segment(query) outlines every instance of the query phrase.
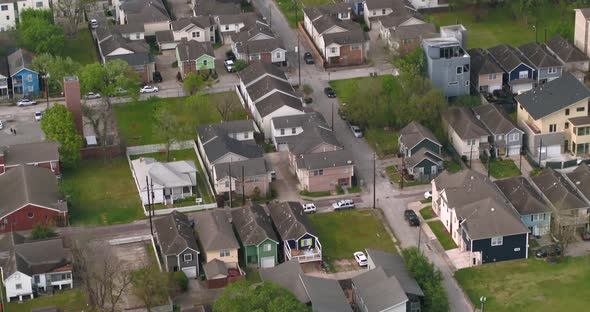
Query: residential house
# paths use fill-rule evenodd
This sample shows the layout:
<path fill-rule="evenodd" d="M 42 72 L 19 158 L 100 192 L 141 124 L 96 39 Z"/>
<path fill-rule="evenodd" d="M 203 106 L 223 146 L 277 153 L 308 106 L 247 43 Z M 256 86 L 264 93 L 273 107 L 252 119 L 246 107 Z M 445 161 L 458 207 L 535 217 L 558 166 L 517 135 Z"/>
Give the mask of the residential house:
<path fill-rule="evenodd" d="M 242 252 L 242 261 L 247 265 L 263 268 L 273 267 L 279 263 L 278 254 L 278 250 L 279 240 L 272 227 L 272 221 L 265 211 L 263 207 L 257 204 L 253 204 L 243 208 L 232 210 L 232 223 L 238 235 Z"/>
<path fill-rule="evenodd" d="M 67 203 L 61 195 L 58 188 L 58 181 L 54 173 L 50 170 L 42 167 L 26 165 L 21 165 L 10 169 L 0 176 L 0 217 L 0 233 L 6 232 L 30 230 L 36 225 L 50 225 L 65 226 L 67 223 L 68 212 Z"/>
<path fill-rule="evenodd" d="M 417 12 L 416 8 L 408 1 L 402 0 L 365 0 L 363 6 L 363 15 L 365 23 L 371 30 L 375 26 L 377 22 L 385 17 L 390 16 L 402 16 L 415 15 Z"/>
<path fill-rule="evenodd" d="M 247 62 L 257 60 L 266 63 L 271 63 L 280 66 L 286 66 L 286 51 L 281 39 L 277 38 L 267 24 L 256 21 L 254 25 L 242 28 L 239 33 L 231 33 L 232 43 L 232 51 L 237 59 L 243 60 Z"/>
<path fill-rule="evenodd" d="M 12 168 L 23 165 L 29 165 L 47 168 L 57 175 L 61 173 L 60 169 L 58 144 L 54 142 L 40 142 L 36 143 L 27 143 L 8 146 L 0 147 L 0 175 Z"/>
<path fill-rule="evenodd" d="M 222 15 L 239 14 L 242 12 L 241 7 L 241 0 L 191 0 L 192 8 L 194 16 L 210 16 L 214 17 Z"/>
<path fill-rule="evenodd" d="M 527 44 L 521 45 L 518 49 L 525 57 L 534 68 L 534 76 L 536 80 L 536 85 L 542 84 L 560 77 L 562 74 L 564 66 L 562 62 L 553 57 L 539 42 L 532 42 Z"/>
<path fill-rule="evenodd" d="M 590 58 L 570 42 L 559 35 L 556 35 L 546 42 L 545 43 L 546 49 L 565 66 L 564 70 L 573 74 L 578 80 L 583 81 L 587 73 L 590 69 Z"/>
<path fill-rule="evenodd" d="M 320 113 L 315 112 L 307 114 L 277 117 L 273 118 L 271 122 L 273 143 L 278 151 L 287 151 L 289 155 L 289 163 L 293 173 L 298 177 L 300 189 L 312 192 L 334 190 L 336 185 L 345 186 L 351 186 L 354 169 L 351 153 L 343 148 L 336 138 L 328 124 Z"/>
<path fill-rule="evenodd" d="M 0 101 L 5 100 L 9 98 L 9 88 L 8 81 L 10 77 L 9 71 L 8 69 L 8 65 L 5 58 L 0 58 Z M 1 18 L 1 10 L 0 12 L 0 20 Z"/>
<path fill-rule="evenodd" d="M 158 248 L 157 252 L 163 261 L 163 265 L 166 271 L 171 272 L 183 271 L 188 278 L 197 278 L 199 275 L 199 257 L 200 251 L 194 233 L 194 225 L 185 214 L 174 210 L 171 214 L 154 220 L 154 224 L 155 234 L 154 238 Z"/>
<path fill-rule="evenodd" d="M 575 46 L 588 56 L 590 56 L 590 36 L 589 32 L 590 26 L 590 8 L 583 8 L 581 9 L 575 9 L 574 38 L 574 42 Z"/>
<path fill-rule="evenodd" d="M 519 176 L 506 179 L 498 180 L 494 182 L 516 210 L 519 214 L 522 221 L 528 228 L 530 234 L 536 237 L 546 235 L 550 233 L 551 219 L 551 210 L 548 203 L 544 199 L 542 195 L 533 187 L 527 178 Z"/>
<path fill-rule="evenodd" d="M 0 31 L 5 31 L 13 29 L 16 27 L 16 17 L 18 12 L 14 4 L 14 0 L 0 0 Z"/>
<path fill-rule="evenodd" d="M 210 16 L 196 16 L 194 17 L 184 17 L 170 23 L 170 30 L 156 32 L 156 40 L 161 51 L 162 50 L 166 50 L 175 49 L 178 44 L 183 41 L 187 41 L 210 42 L 215 43 L 216 37 L 215 38 L 216 27 Z"/>
<path fill-rule="evenodd" d="M 506 113 L 500 108 L 493 104 L 485 104 L 473 108 L 476 119 L 480 121 L 490 135 L 488 140 L 496 156 L 512 156 L 519 155 L 523 146 L 524 131 L 520 130 Z"/>
<path fill-rule="evenodd" d="M 144 28 L 144 36 L 154 36 L 157 31 L 169 30 L 171 26 L 169 26 L 171 18 L 162 0 L 123 0 L 118 11 L 118 24 L 142 24 Z"/>
<path fill-rule="evenodd" d="M 239 266 L 238 252 L 240 245 L 236 239 L 231 225 L 225 211 L 218 210 L 207 212 L 201 212 L 194 215 L 196 229 L 201 248 L 204 253 L 204 264 L 203 268 L 207 282 L 208 288 L 219 288 L 244 278 L 244 273 Z"/>
<path fill-rule="evenodd" d="M 249 13 L 227 14 L 219 15 L 214 17 L 215 23 L 220 35 L 222 43 L 227 44 L 232 44 L 232 34 L 238 33 L 242 31 L 243 28 L 256 26 L 254 25 L 258 23 L 266 25 L 261 19 L 260 21 L 257 13 L 253 12 L 247 12 Z"/>
<path fill-rule="evenodd" d="M 488 52 L 480 48 L 474 48 L 467 51 L 471 58 L 471 69 L 470 73 L 471 85 L 472 90 L 476 93 L 492 93 L 497 90 L 501 90 L 503 86 L 503 70 L 488 53 Z"/>
<path fill-rule="evenodd" d="M 586 163 L 582 163 L 572 171 L 564 174 L 570 183 L 570 185 L 574 185 L 580 194 L 586 199 L 590 199 L 590 167 Z"/>
<path fill-rule="evenodd" d="M 399 131 L 399 136 L 398 140 L 400 148 L 400 152 L 403 156 L 404 169 L 416 179 L 429 181 L 435 177 L 442 169 L 443 165 L 442 150 L 442 146 L 431 131 L 414 120 Z"/>
<path fill-rule="evenodd" d="M 237 91 L 246 110 L 252 117 L 264 134 L 265 138 L 271 138 L 271 120 L 276 117 L 303 114 L 303 106 L 301 98 L 295 92 L 284 72 L 275 66 L 254 60 L 247 68 L 238 73 L 240 81 Z"/>
<path fill-rule="evenodd" d="M 149 48 L 146 42 L 141 40 L 131 40 L 124 38 L 120 33 L 108 30 L 106 31 L 101 31 L 101 35 L 106 37 L 97 37 L 98 47 L 102 62 L 107 62 L 107 58 L 116 56 L 134 54 L 139 53 L 143 55 L 149 54 Z"/>
<path fill-rule="evenodd" d="M 430 9 L 448 7 L 449 5 L 449 1 L 447 0 L 408 0 L 415 8 L 419 10 L 426 9 Z"/>
<path fill-rule="evenodd" d="M 503 85 L 509 85 L 513 94 L 518 94 L 530 90 L 534 87 L 536 82 L 535 77 L 535 68 L 520 52 L 513 47 L 505 44 L 502 44 L 488 49 L 488 52 L 504 72 L 503 77 Z"/>
<path fill-rule="evenodd" d="M 525 132 L 527 141 L 525 145 L 533 158 L 543 161 L 549 158 L 559 157 L 563 153 L 570 153 L 574 155 L 584 155 L 590 153 L 590 119 L 587 112 L 590 95 L 590 90 L 570 73 L 566 73 L 561 77 L 514 98 L 517 103 L 517 119 L 519 127 Z"/>
<path fill-rule="evenodd" d="M 51 294 L 56 291 L 73 287 L 73 278 L 72 274 L 73 268 L 71 251 L 64 246 L 63 238 L 55 238 L 33 241 L 29 241 L 22 236 L 13 232 L 2 235 L 0 239 L 0 262 L 2 271 L 3 285 L 6 292 L 6 302 L 23 301 L 23 299 L 30 299 L 45 293 Z"/>
<path fill-rule="evenodd" d="M 588 230 L 590 213 L 590 204 L 576 184 L 578 175 L 585 170 L 583 168 L 570 176 L 576 182 L 572 183 L 560 173 L 551 168 L 547 168 L 540 174 L 531 178 L 532 182 L 538 189 L 543 196 L 551 205 L 555 214 L 555 221 L 560 226 L 569 226 L 582 227 Z M 584 184 L 583 188 L 587 188 Z"/>
<path fill-rule="evenodd" d="M 484 127 L 480 120 L 476 118 L 469 108 L 463 107 L 451 107 L 447 112 L 443 113 L 443 129 L 446 131 L 449 141 L 461 157 L 465 156 L 468 160 L 478 159 L 481 154 L 485 153 L 489 153 L 488 132 Z"/>
<path fill-rule="evenodd" d="M 140 23 L 137 23 L 133 24 L 119 24 L 114 26 L 114 31 L 120 34 L 125 38 L 133 41 L 134 40 L 145 40 L 145 32 L 144 25 Z"/>
<path fill-rule="evenodd" d="M 139 52 L 137 53 L 117 55 L 104 57 L 106 62 L 117 60 L 121 60 L 127 63 L 138 75 L 140 79 L 143 84 L 148 84 L 153 82 L 153 76 L 156 70 L 156 58 L 149 52 Z"/>
<path fill-rule="evenodd" d="M 39 73 L 31 69 L 32 62 L 34 57 L 33 53 L 23 49 L 18 49 L 7 57 L 9 73 L 12 83 L 12 90 L 14 98 L 30 97 L 39 95 L 40 90 L 39 79 Z"/>
<path fill-rule="evenodd" d="M 324 58 L 324 66 L 335 66 L 358 65 L 365 62 L 369 48 L 369 38 L 364 32 L 358 24 L 351 21 L 349 4 L 343 3 L 327 4 L 315 7 L 307 7 L 303 9 L 304 15 L 304 26 L 307 33 L 310 38 L 315 44 L 318 51 Z"/>
<path fill-rule="evenodd" d="M 381 20 L 381 38 L 386 41 L 390 48 L 399 54 L 404 55 L 413 51 L 420 46 L 423 39 L 438 37 L 439 35 L 434 24 L 430 23 L 423 23 L 404 25 L 398 25 L 399 19 L 392 18 L 394 19 L 385 19 Z"/>
<path fill-rule="evenodd" d="M 132 172 L 143 205 L 147 205 L 148 203 L 170 205 L 182 199 L 193 197 L 193 188 L 197 186 L 196 175 L 197 171 L 194 161 L 157 162 L 154 158 L 145 157 L 141 157 L 131 161 Z M 150 200 L 149 195 L 150 191 L 152 195 Z M 149 184 L 149 193 L 148 190 L 148 182 Z"/>
<path fill-rule="evenodd" d="M 278 203 L 272 203 L 267 206 L 275 229 L 279 235 L 283 247 L 284 257 L 284 261 L 288 261 L 294 259 L 301 263 L 316 261 L 322 261 L 322 246 L 306 215 L 303 211 L 302 205 L 298 202 L 282 202 Z"/>
<path fill-rule="evenodd" d="M 463 43 L 454 37 L 442 37 L 440 38 L 430 38 L 422 40 L 422 47 L 425 53 L 426 57 L 428 73 L 434 87 L 442 90 L 447 97 L 459 96 L 469 94 L 470 86 L 470 56 L 462 46 Z"/>
<path fill-rule="evenodd" d="M 183 41 L 176 46 L 176 58 L 179 70 L 183 78 L 191 72 L 194 73 L 206 73 L 211 74 L 215 69 L 215 55 L 212 46 L 210 42 L 187 41 Z"/>
<path fill-rule="evenodd" d="M 366 312 L 374 312 L 383 311 L 402 312 L 409 311 L 409 300 L 400 283 L 395 276 L 388 277 L 382 268 L 378 268 L 365 272 L 352 278 L 353 299 L 355 304 L 359 311 Z"/>
<path fill-rule="evenodd" d="M 248 196 L 256 196 L 260 198 L 265 198 L 269 192 L 270 180 L 270 172 L 269 167 L 263 157 L 257 157 L 239 161 L 220 163 L 213 166 L 212 177 L 216 194 L 220 194 L 229 195 L 229 192 L 240 194 L 244 194 Z"/>
<path fill-rule="evenodd" d="M 468 169 L 453 173 L 445 171 L 432 181 L 432 207 L 439 217 L 445 228 L 450 234 L 452 239 L 462 252 L 466 252 L 470 259 L 471 265 L 475 265 L 510 260 L 528 258 L 528 246 L 529 230 L 515 210 L 491 180 L 483 175 L 472 170 Z"/>

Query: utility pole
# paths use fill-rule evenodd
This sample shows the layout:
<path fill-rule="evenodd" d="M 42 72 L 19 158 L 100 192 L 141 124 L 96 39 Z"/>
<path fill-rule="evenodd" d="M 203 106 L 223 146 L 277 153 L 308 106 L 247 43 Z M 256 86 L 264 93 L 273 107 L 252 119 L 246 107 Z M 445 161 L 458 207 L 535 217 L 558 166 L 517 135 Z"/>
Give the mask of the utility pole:
<path fill-rule="evenodd" d="M 231 166 L 231 157 L 230 160 L 228 167 L 229 171 L 228 177 L 229 179 L 229 205 L 231 209 L 232 207 L 232 183 Z"/>
<path fill-rule="evenodd" d="M 491 155 L 488 155 L 487 160 L 487 176 L 489 179 L 490 175 L 490 161 Z"/>
<path fill-rule="evenodd" d="M 153 179 L 150 179 L 151 198 L 151 202 L 150 215 L 150 225 L 152 229 L 153 227 L 153 218 L 154 212 L 155 206 L 154 208 L 155 202 L 154 204 L 155 197 L 153 185 Z M 152 236 L 153 234 L 153 229 L 152 231 Z"/>
<path fill-rule="evenodd" d="M 373 163 L 373 202 L 373 209 L 376 209 L 376 152 L 374 152 Z"/>
<path fill-rule="evenodd" d="M 420 253 L 421 250 L 421 238 L 422 226 L 422 222 L 420 222 L 419 227 L 418 245 L 418 249 Z"/>
<path fill-rule="evenodd" d="M 538 166 L 541 167 L 541 163 L 542 147 L 542 138 L 540 139 L 539 152 L 539 159 Z"/>
<path fill-rule="evenodd" d="M 400 175 L 400 189 L 403 190 L 404 184 L 404 176 L 403 178 L 405 167 L 405 155 L 406 154 L 402 153 L 402 169 Z"/>
<path fill-rule="evenodd" d="M 334 131 L 334 101 L 332 104 L 331 120 L 331 130 Z"/>
<path fill-rule="evenodd" d="M 148 178 L 148 176 L 146 176 L 147 197 L 148 202 L 147 207 L 148 211 L 148 215 L 150 219 L 150 231 L 153 237 L 153 227 L 151 218 L 150 201 L 151 195 L 150 190 L 150 186 Z"/>
<path fill-rule="evenodd" d="M 470 150 L 470 154 L 469 165 L 470 169 L 472 165 L 472 159 L 473 145 L 475 144 L 472 144 Z"/>
<path fill-rule="evenodd" d="M 50 76 L 49 73 L 46 73 L 43 77 L 45 82 L 45 86 L 46 100 L 46 109 L 50 108 L 49 107 L 49 101 L 48 88 L 49 90 L 48 80 Z"/>
<path fill-rule="evenodd" d="M 244 170 L 244 166 L 242 166 L 242 202 L 244 207 L 246 205 L 245 188 L 245 179 Z"/>
<path fill-rule="evenodd" d="M 268 9 L 269 7 L 269 27 L 273 28 L 272 27 L 272 8 L 270 4 L 269 3 Z"/>
<path fill-rule="evenodd" d="M 519 152 L 519 169 L 522 173 L 522 155 L 523 153 L 522 148 Z"/>
<path fill-rule="evenodd" d="M 302 87 L 301 82 L 301 68 L 300 49 L 300 41 L 299 34 L 297 31 L 297 50 L 296 48 L 298 63 L 298 68 L 299 84 L 298 84 L 300 88 Z M 296 27 L 298 27 L 298 8 L 297 1 L 295 0 L 293 2 L 294 6 L 295 14 Z"/>

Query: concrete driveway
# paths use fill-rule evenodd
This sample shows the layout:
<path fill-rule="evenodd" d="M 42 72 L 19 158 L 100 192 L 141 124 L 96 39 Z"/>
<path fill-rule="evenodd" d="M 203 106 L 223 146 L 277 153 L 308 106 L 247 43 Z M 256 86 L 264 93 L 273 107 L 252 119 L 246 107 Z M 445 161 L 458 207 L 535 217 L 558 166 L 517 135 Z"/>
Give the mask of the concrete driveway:
<path fill-rule="evenodd" d="M 278 194 L 277 200 L 282 201 L 300 201 L 299 191 L 299 182 L 296 176 L 290 171 L 288 156 L 287 152 L 276 152 L 264 154 L 264 159 L 272 164 L 272 168 L 276 173 L 276 180 L 271 183 L 271 187 L 275 188 Z"/>
<path fill-rule="evenodd" d="M 157 70 L 161 73 L 163 79 L 163 83 L 171 81 L 177 81 L 176 76 L 179 71 L 178 68 L 172 68 L 172 64 L 176 61 L 175 50 L 166 50 L 161 52 L 162 54 L 156 56 L 156 66 Z"/>

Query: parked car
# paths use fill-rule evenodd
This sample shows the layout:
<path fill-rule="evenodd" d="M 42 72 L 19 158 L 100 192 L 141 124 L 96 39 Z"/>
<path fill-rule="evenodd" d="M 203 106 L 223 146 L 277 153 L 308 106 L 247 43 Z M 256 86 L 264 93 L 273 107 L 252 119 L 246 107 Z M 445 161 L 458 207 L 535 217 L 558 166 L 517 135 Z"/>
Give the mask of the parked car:
<path fill-rule="evenodd" d="M 36 101 L 25 98 L 23 98 L 17 102 L 17 106 L 21 107 L 24 106 L 36 105 L 37 104 Z"/>
<path fill-rule="evenodd" d="M 147 85 L 140 89 L 140 93 L 154 93 L 159 91 L 160 90 L 156 87 Z"/>
<path fill-rule="evenodd" d="M 155 71 L 153 74 L 153 81 L 157 83 L 162 82 L 163 80 L 161 73 L 159 71 Z"/>
<path fill-rule="evenodd" d="M 324 90 L 324 92 L 328 98 L 336 98 L 336 95 L 334 91 L 331 87 L 326 87 Z"/>
<path fill-rule="evenodd" d="M 408 209 L 404 211 L 404 219 L 408 222 L 410 226 L 418 226 L 420 225 L 420 221 L 417 215 L 413 210 L 409 209 Z"/>
<path fill-rule="evenodd" d="M 309 52 L 305 52 L 303 57 L 306 64 L 314 64 L 314 60 L 312 54 Z"/>
<path fill-rule="evenodd" d="M 303 207 L 303 211 L 306 213 L 315 213 L 316 211 L 316 207 L 314 203 L 306 203 L 302 205 Z"/>
<path fill-rule="evenodd" d="M 91 19 L 90 21 L 90 25 L 91 29 L 97 29 L 99 25 L 97 20 L 95 19 Z"/>
<path fill-rule="evenodd" d="M 38 121 L 40 121 L 42 117 L 43 113 L 42 111 L 36 111 L 34 117 L 35 115 L 35 120 Z"/>
<path fill-rule="evenodd" d="M 548 245 L 550 246 L 545 246 L 540 248 L 535 252 L 535 256 L 538 258 L 544 258 L 550 256 L 557 256 L 561 255 L 561 247 L 558 245 Z"/>
<path fill-rule="evenodd" d="M 366 256 L 363 252 L 359 251 L 358 251 L 353 254 L 355 259 L 359 266 L 367 266 L 368 264 L 368 260 Z"/>
<path fill-rule="evenodd" d="M 356 206 L 355 205 L 352 199 L 348 199 L 344 200 L 341 200 L 335 203 L 334 202 L 332 206 L 336 211 L 339 210 L 348 209 L 352 209 Z"/>
<path fill-rule="evenodd" d="M 2 130 L 4 126 L 2 120 L 0 120 L 0 130 Z"/>
<path fill-rule="evenodd" d="M 101 97 L 102 96 L 98 93 L 88 92 L 85 96 L 86 99 L 97 99 Z"/>
<path fill-rule="evenodd" d="M 354 125 L 350 125 L 350 128 L 353 134 L 356 138 L 361 138 L 363 137 L 363 133 L 359 126 Z"/>
<path fill-rule="evenodd" d="M 583 232 L 582 230 L 581 236 L 582 240 L 586 241 L 590 241 L 590 232 L 585 230 Z"/>
<path fill-rule="evenodd" d="M 426 191 L 424 194 L 424 198 L 428 200 L 428 199 L 432 199 L 432 192 L 430 191 Z"/>
<path fill-rule="evenodd" d="M 125 89 L 121 88 L 117 88 L 112 94 L 109 94 L 110 97 L 113 97 L 125 95 L 129 92 Z"/>
<path fill-rule="evenodd" d="M 234 61 L 230 59 L 228 59 L 224 61 L 224 67 L 226 68 L 227 72 L 231 73 L 234 72 Z"/>

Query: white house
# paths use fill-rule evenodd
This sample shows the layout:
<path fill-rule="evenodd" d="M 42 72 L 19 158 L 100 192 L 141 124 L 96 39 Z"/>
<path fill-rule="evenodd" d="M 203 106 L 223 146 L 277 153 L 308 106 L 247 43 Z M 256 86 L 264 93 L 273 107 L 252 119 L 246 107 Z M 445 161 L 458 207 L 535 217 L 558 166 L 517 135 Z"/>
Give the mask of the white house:
<path fill-rule="evenodd" d="M 118 24 L 141 24 L 144 26 L 145 36 L 153 36 L 158 31 L 170 30 L 170 16 L 162 0 L 124 0 L 118 7 Z"/>
<path fill-rule="evenodd" d="M 202 42 L 208 41 L 215 42 L 215 33 L 216 25 L 210 20 L 213 18 L 206 16 L 194 17 L 182 18 L 171 22 L 171 29 L 173 33 L 173 37 L 174 41 L 191 40 Z"/>
<path fill-rule="evenodd" d="M 484 127 L 480 120 L 476 119 L 473 113 L 466 107 L 453 107 L 443 114 L 443 124 L 449 140 L 459 155 L 467 157 L 467 159 L 478 159 L 480 154 L 486 152 L 489 147 L 488 138 L 490 134 Z"/>
<path fill-rule="evenodd" d="M 0 0 L 0 31 L 5 31 L 14 28 L 16 25 L 16 20 L 17 12 L 13 2 L 13 0 Z"/>
<path fill-rule="evenodd" d="M 227 14 L 215 16 L 215 23 L 220 34 L 223 43 L 226 44 L 232 43 L 232 39 L 231 35 L 240 32 L 243 28 L 248 27 L 253 27 L 257 23 L 263 23 L 258 20 L 256 13 L 251 12 L 249 13 L 231 14 Z"/>

